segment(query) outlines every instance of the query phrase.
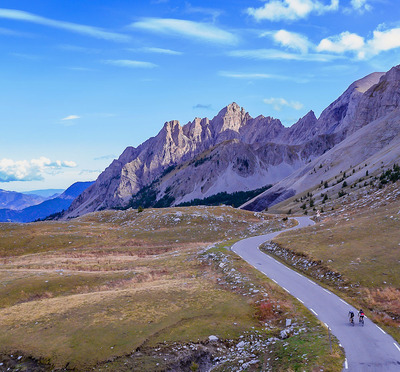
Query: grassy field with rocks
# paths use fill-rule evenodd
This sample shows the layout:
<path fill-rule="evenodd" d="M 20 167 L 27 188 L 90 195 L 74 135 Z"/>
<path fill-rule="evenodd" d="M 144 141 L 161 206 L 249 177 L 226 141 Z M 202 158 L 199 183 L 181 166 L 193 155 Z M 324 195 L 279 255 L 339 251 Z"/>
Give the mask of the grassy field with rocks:
<path fill-rule="evenodd" d="M 0 224 L 0 370 L 80 370 L 129 371 L 204 370 L 213 366 L 215 371 L 268 370 L 274 371 L 305 370 L 340 371 L 344 353 L 335 342 L 331 353 L 326 330 L 305 308 L 267 278 L 245 263 L 229 250 L 231 243 L 241 238 L 282 229 L 292 222 L 264 214 L 237 210 L 229 207 L 191 207 L 151 210 L 103 211 L 72 220 L 43 222 L 27 224 Z"/>

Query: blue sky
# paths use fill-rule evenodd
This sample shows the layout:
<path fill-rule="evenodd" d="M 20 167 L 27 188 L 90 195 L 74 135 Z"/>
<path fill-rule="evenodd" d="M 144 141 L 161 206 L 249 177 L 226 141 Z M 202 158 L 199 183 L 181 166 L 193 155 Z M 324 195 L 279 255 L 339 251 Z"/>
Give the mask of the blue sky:
<path fill-rule="evenodd" d="M 159 132 L 165 121 L 176 119 L 183 125 L 197 117 L 212 117 L 233 100 L 255 117 L 261 114 L 278 118 L 288 127 L 313 109 L 317 116 L 355 80 L 375 71 L 385 71 L 400 63 L 400 13 L 398 0 L 245 0 L 214 1 L 142 0 L 138 1 L 116 0 L 77 1 L 63 0 L 2 0 L 0 6 L 0 101 L 1 123 L 0 150 L 0 188 L 19 191 L 49 188 L 65 188 L 77 181 L 93 180 L 128 146 L 136 146 Z"/>

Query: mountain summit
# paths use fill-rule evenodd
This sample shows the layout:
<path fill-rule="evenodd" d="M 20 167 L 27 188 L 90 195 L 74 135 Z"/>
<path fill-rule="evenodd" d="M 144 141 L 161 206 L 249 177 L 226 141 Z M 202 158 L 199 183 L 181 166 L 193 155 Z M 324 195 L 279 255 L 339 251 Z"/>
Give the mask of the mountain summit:
<path fill-rule="evenodd" d="M 224 191 L 230 192 L 255 189 L 270 184 L 274 184 L 290 176 L 327 152 L 371 122 L 399 109 L 400 96 L 400 67 L 396 66 L 386 73 L 373 73 L 351 84 L 343 94 L 323 111 L 318 119 L 312 110 L 289 128 L 283 126 L 280 120 L 270 117 L 259 116 L 253 119 L 246 110 L 234 102 L 222 109 L 213 119 L 197 118 L 183 126 L 176 120 L 166 122 L 160 132 L 137 147 L 128 147 L 98 178 L 96 182 L 82 193 L 72 204 L 65 217 L 73 217 L 97 210 L 124 207 L 141 192 L 145 189 L 155 203 L 163 199 L 162 205 L 175 205 L 196 198 L 202 198 Z M 291 194 L 298 190 L 285 188 Z"/>

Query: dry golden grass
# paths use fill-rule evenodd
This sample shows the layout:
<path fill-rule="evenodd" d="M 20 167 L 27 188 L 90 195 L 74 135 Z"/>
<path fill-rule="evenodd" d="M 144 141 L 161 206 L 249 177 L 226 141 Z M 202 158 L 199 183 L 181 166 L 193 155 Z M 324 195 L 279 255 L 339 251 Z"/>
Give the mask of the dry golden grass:
<path fill-rule="evenodd" d="M 237 339 L 242 334 L 262 326 L 255 313 L 258 307 L 257 298 L 250 299 L 247 294 L 219 284 L 217 280 L 224 275 L 219 269 L 199 259 L 201 253 L 209 243 L 234 241 L 239 238 L 282 228 L 282 221 L 262 214 L 256 214 L 227 207 L 217 208 L 192 207 L 160 210 L 131 211 L 106 211 L 88 215 L 72 221 L 25 224 L 0 224 L 0 354 L 20 352 L 34 357 L 59 368 L 64 367 L 88 370 L 111 359 L 122 358 L 138 348 L 154 348 L 158 345 L 204 341 L 213 333 L 222 339 Z M 237 272 L 242 271 L 269 291 L 276 310 L 269 316 L 275 327 L 281 327 L 284 315 L 294 317 L 298 310 L 284 292 L 245 264 L 231 253 Z M 110 369 L 118 367 L 110 362 Z"/>

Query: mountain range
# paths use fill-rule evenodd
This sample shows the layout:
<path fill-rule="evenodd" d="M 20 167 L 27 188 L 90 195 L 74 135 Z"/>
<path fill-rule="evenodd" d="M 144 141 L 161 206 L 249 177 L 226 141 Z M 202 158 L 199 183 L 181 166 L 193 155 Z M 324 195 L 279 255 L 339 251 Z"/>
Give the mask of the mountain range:
<path fill-rule="evenodd" d="M 47 199 L 46 197 L 36 194 L 26 194 L 13 191 L 9 191 L 0 189 L 0 209 L 5 209 L 20 210 L 33 205 L 39 204 Z"/>
<path fill-rule="evenodd" d="M 312 110 L 288 129 L 276 118 L 260 116 L 253 118 L 235 102 L 224 108 L 212 120 L 196 118 L 182 127 L 177 120 L 166 122 L 160 132 L 137 147 L 129 147 L 101 173 L 96 182 L 85 190 L 73 201 L 64 218 L 77 216 L 102 209 L 123 208 L 136 205 L 138 201 L 146 201 L 147 205 L 170 206 L 196 199 L 202 199 L 221 192 L 232 192 L 257 189 L 270 184 L 275 185 L 244 205 L 247 210 L 262 210 L 311 187 L 347 168 L 363 163 L 374 169 L 383 162 L 389 163 L 398 159 L 398 150 L 400 86 L 400 66 L 396 66 L 386 73 L 375 72 L 351 84 L 342 95 L 325 109 L 317 119 Z M 319 171 L 315 172 L 316 165 Z"/>
<path fill-rule="evenodd" d="M 30 196 L 37 198 L 42 198 L 41 202 L 36 203 L 27 207 L 20 209 L 15 209 L 6 208 L 0 209 L 0 222 L 31 222 L 40 219 L 42 219 L 52 214 L 57 213 L 68 209 L 74 199 L 83 192 L 87 188 L 94 182 L 76 182 L 59 195 L 56 194 L 53 198 L 46 198 L 35 195 L 26 195 L 18 193 L 14 193 L 22 196 L 17 196 L 17 199 Z M 43 191 L 41 194 L 49 194 Z M 2 194 L 0 193 L 0 198 Z"/>

